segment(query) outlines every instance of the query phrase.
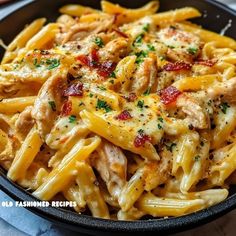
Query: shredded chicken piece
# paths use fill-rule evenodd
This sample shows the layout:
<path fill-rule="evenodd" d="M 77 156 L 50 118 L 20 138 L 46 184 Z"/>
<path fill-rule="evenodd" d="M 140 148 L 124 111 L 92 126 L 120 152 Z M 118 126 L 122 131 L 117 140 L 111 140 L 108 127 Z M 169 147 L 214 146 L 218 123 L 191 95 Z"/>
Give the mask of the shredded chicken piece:
<path fill-rule="evenodd" d="M 160 161 L 153 161 L 146 164 L 145 169 L 147 174 L 145 180 L 145 187 L 144 187 L 146 191 L 150 191 L 156 188 L 157 186 L 162 184 L 166 182 L 168 179 L 171 172 L 172 166 L 171 156 L 169 152 L 165 151 L 163 151 L 160 155 L 161 155 L 161 157 Z"/>
<path fill-rule="evenodd" d="M 66 84 L 66 77 L 67 76 L 63 75 L 56 74 L 49 78 L 46 82 L 42 87 L 36 100 L 32 111 L 32 116 L 35 120 L 37 127 L 38 128 L 42 138 L 45 139 L 45 135 L 49 133 L 57 116 L 60 114 L 61 107 L 64 101 L 63 92 L 65 90 Z"/>
<path fill-rule="evenodd" d="M 112 26 L 114 19 L 113 17 L 108 17 L 110 18 L 105 19 L 102 21 L 87 22 L 79 23 L 71 27 L 69 31 L 65 35 L 64 40 L 62 41 L 62 45 L 63 44 L 71 40 L 79 40 L 83 39 L 88 36 L 92 34 L 95 34 L 109 30 Z"/>
<path fill-rule="evenodd" d="M 156 60 L 153 58 L 145 58 L 143 62 L 139 67 L 134 75 L 134 77 L 133 82 L 131 87 L 131 91 L 137 93 L 135 94 L 140 95 L 142 94 L 149 89 L 150 89 L 150 92 L 153 92 L 157 90 L 157 67 Z"/>
<path fill-rule="evenodd" d="M 231 103 L 236 103 L 236 77 L 235 77 L 231 79 L 223 82 L 220 82 L 214 85 L 207 90 L 207 92 L 210 98 L 213 99 L 214 99 L 220 96 L 224 98 L 223 99 Z"/>
<path fill-rule="evenodd" d="M 203 109 L 194 98 L 184 95 L 180 95 L 182 96 L 179 96 L 176 102 L 176 105 L 177 107 L 182 109 L 182 110 L 187 116 L 186 120 L 190 123 L 189 124 L 196 128 L 203 129 L 208 128 L 209 126 L 209 120 Z"/>
<path fill-rule="evenodd" d="M 24 139 L 27 135 L 30 130 L 33 126 L 34 122 L 32 119 L 32 114 L 31 116 L 32 108 L 34 107 L 30 106 L 28 107 L 26 107 L 24 111 L 20 113 L 20 114 L 15 123 L 16 131 L 17 134 Z"/>
<path fill-rule="evenodd" d="M 108 190 L 111 195 L 117 199 L 121 190 L 122 189 L 126 182 L 127 162 L 127 160 L 121 149 L 110 143 L 106 141 L 103 141 L 103 145 L 99 148 L 98 153 L 98 157 L 94 157 L 92 160 L 92 164 L 97 170 L 101 176 L 101 177 L 106 184 Z"/>
<path fill-rule="evenodd" d="M 170 27 L 160 30 L 157 34 L 158 40 L 168 46 L 169 48 L 167 52 L 167 56 L 171 59 L 175 61 L 180 61 L 180 60 L 188 62 L 192 62 L 194 58 L 196 58 L 199 54 L 201 46 L 201 42 L 199 37 L 191 33 L 181 30 L 174 26 L 170 26 Z"/>
<path fill-rule="evenodd" d="M 102 61 L 107 61 L 107 60 L 115 62 L 117 62 L 128 54 L 130 50 L 130 44 L 129 40 L 121 37 L 119 37 L 107 43 L 104 47 L 99 50 L 99 55 Z"/>

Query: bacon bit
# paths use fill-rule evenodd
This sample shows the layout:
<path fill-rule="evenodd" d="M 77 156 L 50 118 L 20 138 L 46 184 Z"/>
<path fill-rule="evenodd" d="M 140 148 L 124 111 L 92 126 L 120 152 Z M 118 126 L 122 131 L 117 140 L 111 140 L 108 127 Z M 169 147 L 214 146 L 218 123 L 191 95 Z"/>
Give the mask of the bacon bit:
<path fill-rule="evenodd" d="M 109 77 L 110 75 L 114 70 L 116 66 L 116 63 L 109 61 L 101 63 L 99 61 L 98 51 L 94 49 L 91 52 L 91 54 L 89 56 L 81 55 L 77 57 L 77 61 L 78 60 L 83 64 L 91 68 L 97 69 L 98 74 L 103 77 Z"/>
<path fill-rule="evenodd" d="M 114 118 L 116 119 L 121 120 L 127 120 L 132 118 L 132 117 L 128 110 L 125 110 L 123 111 L 118 115 Z"/>
<path fill-rule="evenodd" d="M 195 64 L 203 65 L 206 66 L 211 67 L 215 65 L 217 61 L 215 60 L 208 60 L 200 59 L 196 61 L 195 60 Z"/>
<path fill-rule="evenodd" d="M 143 130 L 139 130 L 138 133 L 139 134 L 135 137 L 134 144 L 135 147 L 138 148 L 144 145 L 146 141 L 147 142 L 151 142 L 151 137 L 149 135 L 145 134 Z"/>
<path fill-rule="evenodd" d="M 92 63 L 93 65 L 99 62 L 99 59 L 98 50 L 94 49 L 92 49 L 91 54 Z"/>
<path fill-rule="evenodd" d="M 62 117 L 63 116 L 67 116 L 71 113 L 72 109 L 72 102 L 71 101 L 67 101 L 63 104 L 61 112 Z"/>
<path fill-rule="evenodd" d="M 83 96 L 83 84 L 80 82 L 78 82 L 78 83 L 70 85 L 64 92 L 63 95 L 66 96 Z"/>
<path fill-rule="evenodd" d="M 184 62 L 178 61 L 180 62 L 170 63 L 166 64 L 163 68 L 163 70 L 168 71 L 173 71 L 186 70 L 190 70 L 192 66 L 193 65 Z"/>
<path fill-rule="evenodd" d="M 123 98 L 124 98 L 129 102 L 134 102 L 137 98 L 136 94 L 135 93 L 131 93 L 127 96 L 123 96 Z"/>
<path fill-rule="evenodd" d="M 161 102 L 166 105 L 170 104 L 174 102 L 175 102 L 179 95 L 181 95 L 181 93 L 178 89 L 173 86 L 170 86 L 160 91 L 161 98 Z"/>
<path fill-rule="evenodd" d="M 96 49 L 94 49 L 90 52 L 92 53 L 88 56 L 84 55 L 79 55 L 77 58 L 77 60 L 81 62 L 83 64 L 89 67 L 95 68 L 99 60 L 99 58 L 98 53 Z"/>
<path fill-rule="evenodd" d="M 83 55 L 79 55 L 77 58 L 77 60 L 81 62 L 83 64 L 87 66 L 90 66 L 90 61 L 89 56 Z"/>
<path fill-rule="evenodd" d="M 117 34 L 125 38 L 128 38 L 128 35 L 118 29 L 113 29 Z"/>
<path fill-rule="evenodd" d="M 104 77 L 109 77 L 111 73 L 115 70 L 116 64 L 116 63 L 108 61 L 109 62 L 105 62 L 101 64 L 98 64 L 98 74 Z"/>

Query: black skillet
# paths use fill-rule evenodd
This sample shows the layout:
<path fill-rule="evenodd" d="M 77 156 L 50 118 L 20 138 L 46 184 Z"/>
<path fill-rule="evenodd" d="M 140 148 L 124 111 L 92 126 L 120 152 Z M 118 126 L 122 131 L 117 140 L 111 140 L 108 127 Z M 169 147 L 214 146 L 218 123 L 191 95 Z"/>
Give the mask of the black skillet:
<path fill-rule="evenodd" d="M 192 228 L 211 221 L 236 208 L 236 189 L 231 187 L 230 196 L 224 201 L 217 205 L 201 211 L 180 217 L 175 217 L 167 219 L 157 219 L 134 221 L 135 222 L 106 220 L 95 218 L 84 215 L 80 215 L 70 211 L 62 209 L 50 207 L 46 208 L 27 208 L 31 211 L 53 222 L 77 231 L 94 235 L 118 235 L 153 234 L 165 234 L 177 232 Z M 0 18 L 0 37 L 8 44 L 20 30 L 25 26 L 24 25 L 39 17 L 45 17 L 50 20 L 54 20 L 58 15 L 58 8 L 64 4 L 71 3 L 77 3 L 97 8 L 101 5 L 99 0 L 53 0 L 55 1 L 42 0 L 32 1 L 28 0 L 25 5 L 2 19 Z M 236 12 L 224 5 L 211 0 L 161 0 L 161 11 L 169 10 L 186 6 L 194 6 L 202 12 L 204 16 L 193 21 L 203 26 L 203 27 L 219 33 L 228 23 L 232 19 L 232 27 L 226 31 L 226 35 L 236 38 Z M 28 192 L 6 178 L 6 172 L 0 168 L 0 185 L 1 189 L 14 199 L 20 201 L 33 201 L 37 200 Z M 139 7 L 148 2 L 148 0 L 114 0 L 111 2 L 116 2 L 124 6 L 132 8 Z M 3 51 L 1 48 L 0 57 L 2 56 Z"/>

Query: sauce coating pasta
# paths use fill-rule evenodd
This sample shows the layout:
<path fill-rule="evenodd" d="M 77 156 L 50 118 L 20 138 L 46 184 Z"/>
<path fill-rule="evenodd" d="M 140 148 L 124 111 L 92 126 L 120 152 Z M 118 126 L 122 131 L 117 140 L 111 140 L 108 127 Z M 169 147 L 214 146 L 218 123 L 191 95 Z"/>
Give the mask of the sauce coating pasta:
<path fill-rule="evenodd" d="M 37 19 L 29 25 L 8 45 L 0 66 L 0 163 L 7 171 L 8 178 L 31 191 L 33 195 L 42 200 L 52 200 L 58 195 L 65 200 L 76 202 L 75 211 L 80 213 L 85 211 L 95 217 L 122 220 L 137 220 L 146 215 L 154 217 L 175 217 L 198 211 L 219 203 L 227 198 L 229 185 L 234 184 L 236 166 L 236 40 L 206 30 L 186 20 L 202 16 L 196 8 L 188 7 L 158 13 L 159 1 L 152 1 L 140 8 L 130 9 L 105 1 L 101 1 L 101 10 L 74 4 L 63 6 L 60 10 L 61 14 L 54 23 L 46 23 L 46 18 Z"/>

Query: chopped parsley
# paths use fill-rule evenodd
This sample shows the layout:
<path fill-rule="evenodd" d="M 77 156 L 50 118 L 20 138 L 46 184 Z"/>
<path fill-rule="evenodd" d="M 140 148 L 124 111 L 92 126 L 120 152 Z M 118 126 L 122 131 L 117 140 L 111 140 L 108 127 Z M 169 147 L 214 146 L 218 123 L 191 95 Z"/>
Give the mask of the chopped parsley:
<path fill-rule="evenodd" d="M 158 120 L 158 122 L 159 120 L 162 124 L 163 122 L 164 121 L 162 117 L 159 117 Z"/>
<path fill-rule="evenodd" d="M 144 130 L 142 129 L 140 129 L 137 131 L 139 135 L 143 135 L 144 134 Z"/>
<path fill-rule="evenodd" d="M 100 37 L 96 37 L 94 41 L 97 46 L 102 47 L 104 46 L 104 42 L 103 41 Z"/>
<path fill-rule="evenodd" d="M 190 53 L 192 55 L 196 55 L 198 51 L 198 49 L 193 47 L 191 47 L 187 49 L 188 53 Z"/>
<path fill-rule="evenodd" d="M 90 92 L 89 97 L 92 98 L 93 96 L 92 92 L 91 94 Z"/>
<path fill-rule="evenodd" d="M 146 96 L 150 94 L 151 90 L 151 87 L 150 87 L 142 94 Z"/>
<path fill-rule="evenodd" d="M 114 80 L 112 79 L 113 80 L 109 80 L 109 83 L 114 84 Z"/>
<path fill-rule="evenodd" d="M 171 45 L 166 46 L 171 49 L 174 49 L 175 47 Z"/>
<path fill-rule="evenodd" d="M 155 47 L 153 45 L 149 44 L 147 44 L 148 50 L 151 51 L 155 51 Z"/>
<path fill-rule="evenodd" d="M 166 145 L 166 149 L 171 152 L 172 152 L 174 147 L 176 147 L 177 144 L 175 143 L 171 143 L 170 145 L 164 144 Z"/>
<path fill-rule="evenodd" d="M 42 64 L 38 63 L 38 59 L 36 57 L 33 61 L 33 63 L 36 68 L 41 67 L 41 65 Z"/>
<path fill-rule="evenodd" d="M 137 108 L 138 107 L 142 109 L 144 106 L 144 100 L 139 100 L 137 104 Z"/>
<path fill-rule="evenodd" d="M 150 28 L 150 24 L 148 23 L 147 23 L 143 26 L 143 30 L 146 32 L 148 32 Z"/>
<path fill-rule="evenodd" d="M 49 101 L 48 103 L 52 110 L 52 111 L 56 111 L 56 105 L 54 101 Z"/>
<path fill-rule="evenodd" d="M 227 109 L 231 106 L 227 105 L 229 104 L 225 102 L 223 103 L 219 106 L 222 112 L 225 114 L 227 113 Z"/>
<path fill-rule="evenodd" d="M 107 90 L 106 89 L 105 87 L 101 86 L 99 86 L 99 89 L 103 91 Z"/>
<path fill-rule="evenodd" d="M 110 77 L 112 78 L 116 78 L 116 75 L 114 71 L 112 73 L 111 71 Z"/>
<path fill-rule="evenodd" d="M 69 115 L 69 123 L 74 123 L 76 120 L 76 116 L 75 115 L 71 115 L 70 117 Z"/>
<path fill-rule="evenodd" d="M 133 45 L 140 44 L 142 43 L 142 40 L 144 36 L 144 34 L 141 34 L 137 36 L 133 43 Z"/>
<path fill-rule="evenodd" d="M 98 99 L 97 102 L 96 108 L 99 109 L 104 109 L 106 113 L 107 112 L 110 112 L 112 110 L 111 107 L 106 103 L 108 102 Z"/>
<path fill-rule="evenodd" d="M 144 58 L 147 57 L 147 52 L 146 52 L 142 50 L 141 51 L 136 53 L 135 55 L 137 56 L 135 63 L 139 64 L 142 63 Z"/>
<path fill-rule="evenodd" d="M 157 125 L 159 130 L 163 128 L 159 123 L 158 125 Z"/>
<path fill-rule="evenodd" d="M 200 158 L 202 158 L 198 155 L 194 157 L 195 162 L 196 161 L 199 161 Z"/>
<path fill-rule="evenodd" d="M 47 66 L 48 65 L 47 69 L 50 70 L 55 68 L 59 66 L 60 64 L 60 60 L 58 59 L 47 59 L 46 62 Z"/>

